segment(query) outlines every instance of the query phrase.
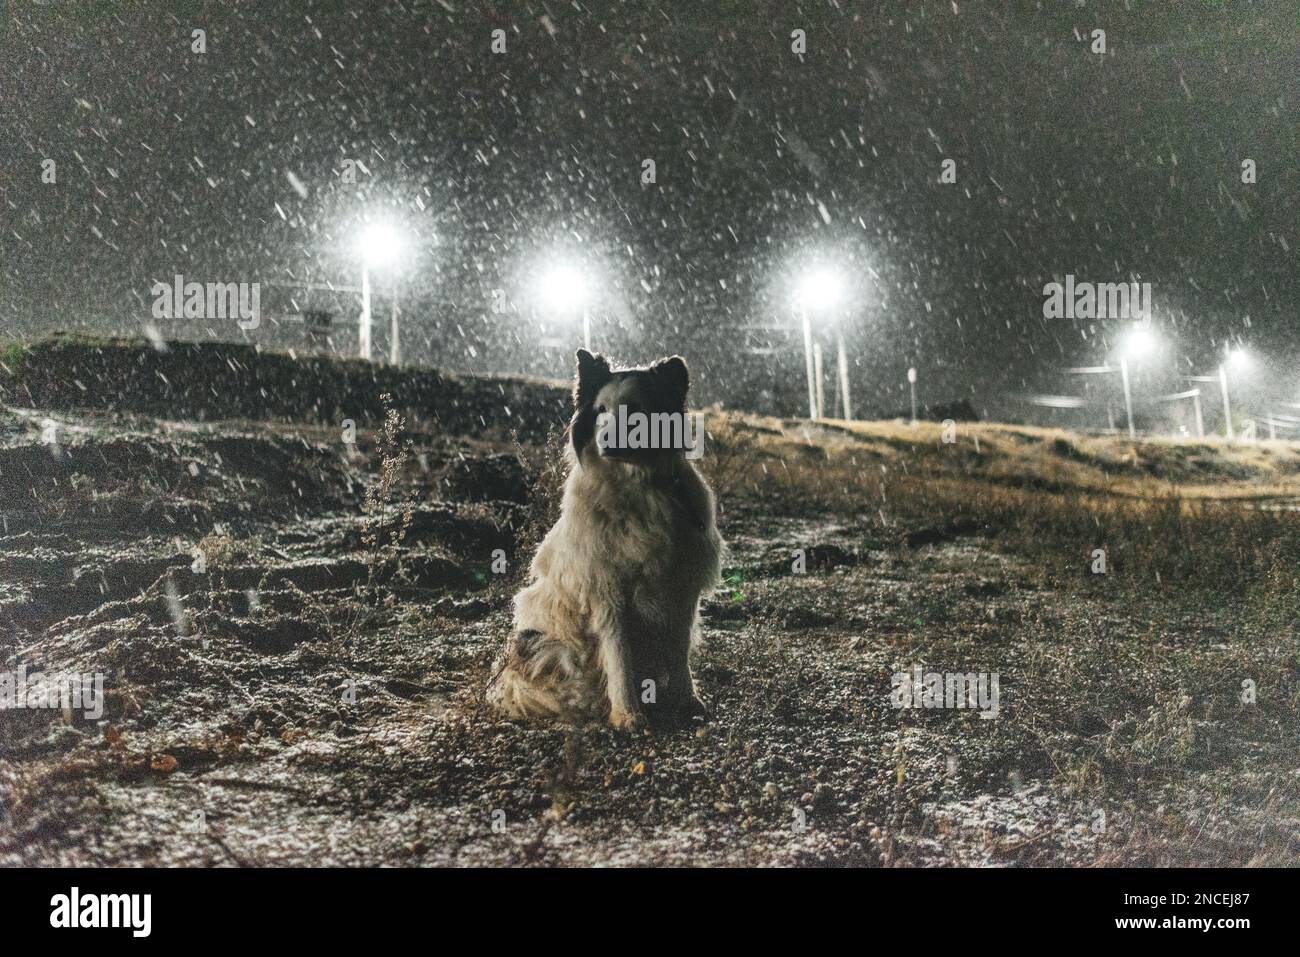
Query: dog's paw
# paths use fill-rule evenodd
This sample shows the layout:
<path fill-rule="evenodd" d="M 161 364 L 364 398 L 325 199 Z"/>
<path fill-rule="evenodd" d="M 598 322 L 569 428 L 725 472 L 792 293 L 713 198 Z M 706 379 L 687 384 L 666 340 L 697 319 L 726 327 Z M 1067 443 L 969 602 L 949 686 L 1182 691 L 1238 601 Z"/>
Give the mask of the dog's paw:
<path fill-rule="evenodd" d="M 625 731 L 640 732 L 648 727 L 648 722 L 644 715 L 638 711 L 627 711 L 620 709 L 611 710 L 609 722 L 611 726 Z"/>

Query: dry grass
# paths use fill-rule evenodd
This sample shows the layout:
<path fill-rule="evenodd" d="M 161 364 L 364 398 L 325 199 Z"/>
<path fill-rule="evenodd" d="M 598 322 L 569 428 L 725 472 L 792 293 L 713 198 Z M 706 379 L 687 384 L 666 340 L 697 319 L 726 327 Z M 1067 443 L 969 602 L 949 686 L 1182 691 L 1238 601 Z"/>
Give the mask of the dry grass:
<path fill-rule="evenodd" d="M 382 603 L 391 606 L 396 598 L 391 591 L 381 588 L 386 574 L 399 581 L 403 578 L 402 557 L 415 506 L 414 490 L 402 491 L 402 477 L 411 457 L 412 441 L 402 436 L 404 425 L 403 417 L 394 406 L 391 395 L 385 393 L 380 398 L 386 412 L 383 423 L 374 433 L 375 455 L 378 461 L 378 471 L 366 485 L 362 508 L 363 517 L 362 542 L 367 569 L 367 580 L 360 597 L 363 603 L 375 607 Z"/>
<path fill-rule="evenodd" d="M 1115 438 L 1082 437 L 1057 430 L 959 423 L 954 442 L 945 444 L 938 424 L 824 423 L 820 426 L 715 412 L 709 422 L 711 445 L 704 461 L 711 479 L 728 494 L 777 499 L 791 514 L 830 513 L 859 518 L 874 515 L 882 530 L 905 528 L 961 529 L 991 535 L 1000 546 L 1034 557 L 1051 585 L 1088 582 L 1095 549 L 1106 549 L 1108 583 L 1144 590 L 1194 587 L 1209 592 L 1266 593 L 1296 599 L 1300 563 L 1300 445 L 1279 442 L 1254 445 L 1159 440 L 1135 445 Z M 1168 476 L 1194 473 L 1214 480 L 1176 481 Z"/>
<path fill-rule="evenodd" d="M 703 463 L 716 482 L 763 513 L 842 521 L 884 554 L 924 561 L 919 543 L 966 539 L 1007 557 L 1028 589 L 1022 609 L 997 631 L 1014 641 L 1014 655 L 1001 663 L 1014 683 L 1015 715 L 1002 728 L 1019 742 L 1015 762 L 993 774 L 1033 773 L 1091 814 L 1104 809 L 1112 829 L 1097 844 L 1097 864 L 1294 864 L 1297 797 L 1293 772 L 1300 701 L 1300 446 L 1287 443 L 1141 442 L 1022 427 L 961 423 L 951 444 L 936 424 L 786 422 L 717 412 L 709 420 L 711 445 Z M 990 651 L 967 636 L 978 623 L 966 618 L 951 635 L 940 618 L 915 638 L 932 660 L 976 660 Z M 1262 707 L 1242 702 L 1244 677 L 1260 688 Z M 1029 845 L 1013 856 L 1022 863 L 1050 863 Z M 1106 574 L 1093 574 L 1093 551 L 1106 549 Z M 1242 845 L 1242 833 L 1253 830 L 1253 845 Z"/>

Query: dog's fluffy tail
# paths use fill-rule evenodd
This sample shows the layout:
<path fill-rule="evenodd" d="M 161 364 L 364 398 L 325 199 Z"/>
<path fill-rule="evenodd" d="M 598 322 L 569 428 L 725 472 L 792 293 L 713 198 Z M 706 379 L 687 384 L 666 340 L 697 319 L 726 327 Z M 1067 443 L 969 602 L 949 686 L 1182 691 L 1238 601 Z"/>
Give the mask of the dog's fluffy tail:
<path fill-rule="evenodd" d="M 597 718 L 604 696 L 596 697 L 588 686 L 589 667 L 573 648 L 536 630 L 525 630 L 512 633 L 486 692 L 487 703 L 511 719 L 553 718 L 567 720 L 584 717 Z"/>

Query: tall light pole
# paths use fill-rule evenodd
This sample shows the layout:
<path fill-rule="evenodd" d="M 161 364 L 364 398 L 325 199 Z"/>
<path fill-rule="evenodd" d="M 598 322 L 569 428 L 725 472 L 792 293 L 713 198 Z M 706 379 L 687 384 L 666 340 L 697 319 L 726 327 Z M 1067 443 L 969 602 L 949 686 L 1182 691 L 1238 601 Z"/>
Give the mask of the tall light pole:
<path fill-rule="evenodd" d="M 401 366 L 401 352 L 399 326 L 399 290 L 395 279 L 392 294 L 390 329 L 390 363 L 394 366 Z"/>
<path fill-rule="evenodd" d="M 1235 437 L 1234 429 L 1231 416 L 1228 373 L 1229 368 L 1244 368 L 1249 362 L 1249 354 L 1242 348 L 1233 349 L 1225 345 L 1225 356 L 1219 367 L 1219 379 L 1224 406 L 1225 426 L 1225 433 L 1228 440 L 1232 441 Z"/>
<path fill-rule="evenodd" d="M 820 343 L 814 343 L 814 368 L 816 388 L 816 401 L 819 417 L 825 412 L 823 361 L 823 353 Z"/>
<path fill-rule="evenodd" d="M 1119 365 L 1123 387 L 1129 436 L 1132 441 L 1136 439 L 1128 364 L 1128 357 L 1139 358 L 1152 350 L 1156 346 L 1154 337 L 1146 325 L 1135 325 L 1129 332 L 1120 348 Z"/>
<path fill-rule="evenodd" d="M 1230 399 L 1227 375 L 1227 361 L 1219 363 L 1219 378 L 1224 409 L 1226 438 L 1230 441 L 1235 439 L 1230 409 Z"/>
<path fill-rule="evenodd" d="M 402 251 L 402 244 L 391 227 L 383 223 L 374 223 L 367 227 L 361 238 L 360 245 L 362 268 L 362 280 L 361 285 L 362 307 L 359 323 L 359 356 L 370 361 L 372 352 L 372 330 L 373 326 L 370 269 L 392 263 Z M 398 311 L 395 284 L 392 309 L 391 328 L 393 344 L 391 354 L 395 362 L 400 360 L 400 348 L 397 344 L 398 322 Z"/>
<path fill-rule="evenodd" d="M 795 305 L 799 312 L 803 333 L 810 416 L 814 420 L 820 419 L 822 412 L 822 404 L 820 400 L 820 376 L 815 355 L 809 311 L 816 310 L 825 313 L 841 301 L 843 292 L 843 285 L 839 275 L 827 268 L 818 268 L 804 275 L 795 289 Z M 841 383 L 841 394 L 847 396 L 847 360 L 841 363 L 846 378 Z"/>
<path fill-rule="evenodd" d="M 1233 349 L 1225 346 L 1225 354 L 1215 375 L 1183 376 L 1185 380 L 1206 383 L 1218 383 L 1223 403 L 1226 438 L 1230 441 L 1235 440 L 1235 432 L 1232 421 L 1230 402 L 1228 372 L 1233 367 L 1241 368 L 1249 364 L 1249 354 L 1241 348 Z"/>
<path fill-rule="evenodd" d="M 807 308 L 800 308 L 803 334 L 810 418 L 815 421 L 819 418 L 814 366 L 812 334 Z"/>
<path fill-rule="evenodd" d="M 852 409 L 849 390 L 848 364 L 843 333 L 841 329 L 837 329 L 837 362 L 840 390 L 842 401 L 844 420 L 852 421 Z"/>
<path fill-rule="evenodd" d="M 917 370 L 913 367 L 909 367 L 907 374 L 907 378 L 910 386 L 911 400 L 911 424 L 916 426 L 918 419 L 917 390 Z"/>
<path fill-rule="evenodd" d="M 1130 382 L 1126 357 L 1121 354 L 1120 359 L 1120 368 L 1126 411 L 1128 432 L 1131 440 L 1136 438 L 1132 406 Z"/>
<path fill-rule="evenodd" d="M 371 356 L 372 323 L 371 304 L 371 290 L 368 266 L 363 258 L 361 285 L 362 306 L 359 322 L 359 357 L 365 360 L 370 360 Z"/>

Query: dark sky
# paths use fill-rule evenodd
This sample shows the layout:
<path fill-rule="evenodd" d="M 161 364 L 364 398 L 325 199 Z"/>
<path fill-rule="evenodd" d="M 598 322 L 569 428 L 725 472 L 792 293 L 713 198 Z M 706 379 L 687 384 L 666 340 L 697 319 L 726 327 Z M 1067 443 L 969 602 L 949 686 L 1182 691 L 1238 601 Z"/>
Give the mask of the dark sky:
<path fill-rule="evenodd" d="M 595 345 L 632 361 L 680 351 L 692 362 L 699 397 L 795 413 L 801 408 L 802 340 L 788 333 L 790 275 L 812 258 L 837 263 L 852 280 L 850 305 L 839 318 L 852 354 L 854 392 L 864 413 L 905 407 L 907 365 L 918 366 L 925 398 L 965 398 L 993 415 L 1051 422 L 1053 412 L 1021 403 L 1025 393 L 1079 393 L 1059 367 L 1104 362 L 1121 323 L 1043 319 L 1043 285 L 1055 279 L 1151 282 L 1162 351 L 1134 372 L 1143 397 L 1178 387 L 1177 374 L 1210 372 L 1225 341 L 1244 342 L 1256 359 L 1240 383 L 1243 405 L 1258 414 L 1300 400 L 1300 325 L 1295 251 L 1300 245 L 1300 21 L 1294 0 L 1282 2 L 769 2 L 592 3 L 346 2 L 6 2 L 0 21 L 0 335 L 81 329 L 140 331 L 150 318 L 150 285 L 179 273 L 199 281 L 357 281 L 356 224 L 385 217 L 411 238 L 400 275 L 409 359 L 461 369 L 568 375 L 577 328 L 537 309 L 530 282 L 537 261 L 558 251 L 591 267 Z M 164 336 L 244 338 L 233 323 L 175 320 L 160 330 Z M 262 294 L 273 315 L 320 302 L 278 287 Z M 41 183 L 41 160 L 57 161 L 57 183 Z M 1258 183 L 1240 182 L 1244 158 L 1257 161 Z M 505 29 L 507 53 L 491 53 L 491 31 Z M 792 53 L 791 30 L 806 30 L 807 53 Z M 957 183 L 940 183 L 943 160 L 956 160 Z M 1093 29 L 1106 29 L 1106 55 L 1091 52 Z M 207 53 L 192 53 L 192 30 L 206 30 Z M 640 183 L 645 158 L 656 161 L 656 184 Z M 346 160 L 360 163 L 355 184 L 340 177 Z M 492 290 L 501 289 L 511 308 L 493 312 Z M 270 325 L 247 338 L 270 343 Z"/>

